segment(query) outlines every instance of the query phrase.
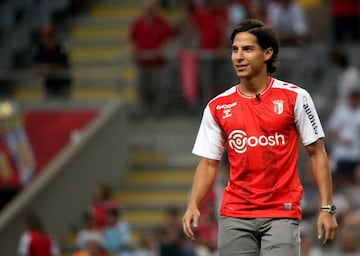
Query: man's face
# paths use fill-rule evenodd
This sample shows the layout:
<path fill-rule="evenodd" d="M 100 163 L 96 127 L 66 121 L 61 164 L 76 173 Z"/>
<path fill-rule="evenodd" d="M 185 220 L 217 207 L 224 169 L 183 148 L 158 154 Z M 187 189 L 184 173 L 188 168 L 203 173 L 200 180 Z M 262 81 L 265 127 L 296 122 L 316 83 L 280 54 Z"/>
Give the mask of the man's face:
<path fill-rule="evenodd" d="M 266 65 L 265 61 L 271 58 L 273 52 L 272 48 L 270 48 L 263 50 L 258 43 L 256 38 L 253 34 L 246 32 L 239 32 L 235 37 L 233 41 L 232 48 L 232 53 L 231 57 L 234 69 L 237 75 L 241 78 L 250 79 L 264 72 L 267 73 Z"/>

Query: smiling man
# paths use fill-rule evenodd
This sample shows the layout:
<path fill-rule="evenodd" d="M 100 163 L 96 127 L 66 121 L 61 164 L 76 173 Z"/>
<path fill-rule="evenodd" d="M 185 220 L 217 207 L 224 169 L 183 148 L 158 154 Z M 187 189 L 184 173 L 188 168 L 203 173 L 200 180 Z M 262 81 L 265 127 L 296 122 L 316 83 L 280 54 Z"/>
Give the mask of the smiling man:
<path fill-rule="evenodd" d="M 195 173 L 191 195 L 186 213 L 183 218 L 183 230 L 190 239 L 195 239 L 195 230 L 199 223 L 200 215 L 198 205 L 204 196 L 214 183 L 217 174 L 219 162 L 226 146 L 230 165 L 230 179 L 224 191 L 219 220 L 218 246 L 220 255 L 227 256 L 235 255 L 262 256 L 284 256 L 299 255 L 300 245 L 299 224 L 302 218 L 301 201 L 303 190 L 298 174 L 298 144 L 299 138 L 309 154 L 312 169 L 320 195 L 319 215 L 317 225 L 318 236 L 326 244 L 337 236 L 336 209 L 332 201 L 332 183 L 327 156 L 323 143 L 324 133 L 312 99 L 307 91 L 295 85 L 275 79 L 270 74 L 276 71 L 279 47 L 277 38 L 272 28 L 256 20 L 244 20 L 231 34 L 232 48 L 232 63 L 240 82 L 214 98 L 206 106 L 193 150 L 194 154 L 201 157 Z"/>

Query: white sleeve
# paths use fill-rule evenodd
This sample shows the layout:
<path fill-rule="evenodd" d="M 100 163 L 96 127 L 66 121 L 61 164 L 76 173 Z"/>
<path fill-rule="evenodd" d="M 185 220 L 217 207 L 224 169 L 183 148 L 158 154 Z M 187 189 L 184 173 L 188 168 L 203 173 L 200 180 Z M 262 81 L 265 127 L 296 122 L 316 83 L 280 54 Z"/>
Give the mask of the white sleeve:
<path fill-rule="evenodd" d="M 295 122 L 301 138 L 303 145 L 306 146 L 314 142 L 320 138 L 325 137 L 323 129 L 312 99 L 308 92 L 304 89 L 300 89 L 297 97 L 295 109 Z"/>
<path fill-rule="evenodd" d="M 203 157 L 215 160 L 220 160 L 224 151 L 225 145 L 225 138 L 224 134 L 222 130 L 215 121 L 210 111 L 209 105 L 207 106 L 204 111 L 200 127 L 197 136 L 192 152 L 194 154 Z"/>
<path fill-rule="evenodd" d="M 29 233 L 26 232 L 21 235 L 18 247 L 18 254 L 21 256 L 27 256 L 29 253 L 29 248 L 30 238 Z"/>

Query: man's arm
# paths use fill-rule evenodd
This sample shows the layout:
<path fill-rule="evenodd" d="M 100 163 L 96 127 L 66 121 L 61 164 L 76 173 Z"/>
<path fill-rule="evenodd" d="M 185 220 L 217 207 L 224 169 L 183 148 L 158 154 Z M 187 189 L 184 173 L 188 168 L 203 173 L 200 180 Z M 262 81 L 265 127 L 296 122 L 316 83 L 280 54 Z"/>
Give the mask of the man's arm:
<path fill-rule="evenodd" d="M 333 205 L 332 194 L 332 182 L 331 173 L 329 167 L 328 160 L 324 145 L 323 139 L 318 139 L 317 141 L 305 147 L 310 157 L 312 172 L 314 176 L 318 189 L 320 196 L 321 206 L 329 205 Z M 319 240 L 323 235 L 323 229 L 325 232 L 324 243 L 330 242 L 332 240 L 336 237 L 338 229 L 337 221 L 336 220 L 335 215 L 324 211 L 320 211 L 319 217 L 317 222 L 318 236 Z"/>
<path fill-rule="evenodd" d="M 191 194 L 187 210 L 183 218 L 183 229 L 185 233 L 190 239 L 194 240 L 195 238 L 191 225 L 196 228 L 199 222 L 200 214 L 198 207 L 200 202 L 207 193 L 212 187 L 216 179 L 219 162 L 218 160 L 213 160 L 205 158 L 201 158 L 196 170 L 194 177 Z"/>

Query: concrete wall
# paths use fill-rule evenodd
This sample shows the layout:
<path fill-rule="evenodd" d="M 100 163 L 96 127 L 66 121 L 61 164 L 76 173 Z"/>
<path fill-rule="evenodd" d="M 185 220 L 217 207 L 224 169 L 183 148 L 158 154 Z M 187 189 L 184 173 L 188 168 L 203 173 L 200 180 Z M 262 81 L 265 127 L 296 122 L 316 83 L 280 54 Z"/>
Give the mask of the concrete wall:
<path fill-rule="evenodd" d="M 0 214 L 0 256 L 7 256 L 17 255 L 16 250 L 20 235 L 23 231 L 23 218 L 27 211 L 32 210 L 40 215 L 48 232 L 55 235 L 59 240 L 69 229 L 69 223 L 79 223 L 82 212 L 90 200 L 90 192 L 92 185 L 98 181 L 104 181 L 115 188 L 127 170 L 128 154 L 126 119 L 126 111 L 120 101 L 115 101 L 108 104 L 102 111 L 101 115 L 92 123 L 79 142 L 69 146 L 52 162 L 44 172 L 20 193 Z M 45 134 L 44 139 L 51 140 Z"/>

